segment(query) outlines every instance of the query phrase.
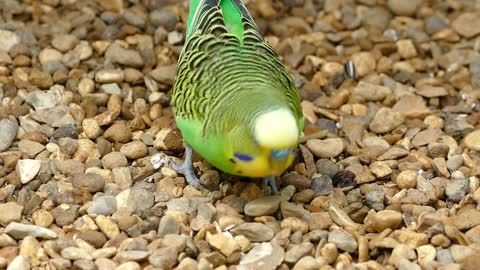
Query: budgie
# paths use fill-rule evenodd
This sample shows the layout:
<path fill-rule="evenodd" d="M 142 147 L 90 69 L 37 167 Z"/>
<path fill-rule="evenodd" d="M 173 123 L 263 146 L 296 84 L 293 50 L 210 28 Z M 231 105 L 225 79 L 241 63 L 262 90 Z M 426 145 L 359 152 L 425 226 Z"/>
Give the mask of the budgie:
<path fill-rule="evenodd" d="M 186 33 L 186 40 L 177 65 L 177 74 L 172 95 L 171 103 L 176 123 L 181 132 L 185 145 L 185 159 L 182 165 L 172 164 L 173 169 L 185 175 L 187 182 L 199 190 L 202 186 L 194 172 L 192 164 L 192 148 L 215 167 L 229 174 L 253 178 L 263 178 L 263 188 L 270 188 L 272 193 L 279 194 L 275 182 L 275 177 L 281 175 L 293 162 L 295 150 L 304 127 L 304 120 L 301 108 L 299 95 L 292 78 L 273 49 L 261 35 L 256 24 L 241 0 L 191 0 Z"/>

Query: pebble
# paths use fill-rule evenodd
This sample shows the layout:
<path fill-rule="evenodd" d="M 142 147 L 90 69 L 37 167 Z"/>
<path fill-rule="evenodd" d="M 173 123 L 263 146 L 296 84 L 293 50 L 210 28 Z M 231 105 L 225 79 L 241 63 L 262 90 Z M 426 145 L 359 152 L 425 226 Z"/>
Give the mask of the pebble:
<path fill-rule="evenodd" d="M 403 115 L 390 108 L 383 107 L 378 110 L 369 126 L 371 131 L 379 134 L 384 133 L 391 131 L 396 128 L 404 122 L 404 118 Z"/>
<path fill-rule="evenodd" d="M 105 185 L 105 181 L 100 175 L 93 173 L 80 173 L 73 176 L 72 181 L 73 186 L 78 189 L 81 190 L 87 191 L 92 193 L 101 191 L 103 190 Z"/>
<path fill-rule="evenodd" d="M 250 241 L 255 242 L 264 242 L 269 241 L 273 238 L 274 234 L 274 231 L 269 227 L 263 224 L 259 223 L 254 223 L 249 222 L 241 224 L 240 225 L 232 229 L 231 232 L 234 236 L 238 235 L 242 235 L 248 238 Z"/>
<path fill-rule="evenodd" d="M 317 172 L 324 175 L 328 175 L 330 177 L 334 177 L 340 170 L 339 166 L 333 162 L 329 159 L 320 159 L 315 163 L 317 170 Z"/>
<path fill-rule="evenodd" d="M 376 188 L 371 191 L 367 193 L 365 198 L 367 206 L 377 211 L 381 211 L 385 208 L 384 204 L 385 196 L 385 192 L 378 188 Z"/>
<path fill-rule="evenodd" d="M 280 197 L 278 196 L 268 196 L 270 197 L 265 197 L 254 200 L 249 202 L 245 205 L 244 210 L 245 214 L 251 216 L 255 217 L 260 216 L 272 215 L 279 209 L 280 203 Z"/>
<path fill-rule="evenodd" d="M 369 228 L 376 232 L 380 233 L 387 229 L 392 229 L 394 230 L 399 228 L 402 223 L 402 213 L 392 210 L 383 210 L 378 212 L 371 215 L 369 214 L 365 221 L 366 226 L 368 224 L 367 228 Z"/>
<path fill-rule="evenodd" d="M 16 33 L 6 30 L 0 29 L 0 50 L 6 51 L 7 52 L 14 46 L 19 43 L 20 43 L 20 38 Z"/>
<path fill-rule="evenodd" d="M 282 262 L 284 260 L 285 252 L 282 247 L 274 244 L 268 243 L 262 243 L 253 247 L 246 255 L 242 257 L 237 268 L 239 270 L 252 270 L 256 269 L 275 270 Z"/>
<path fill-rule="evenodd" d="M 144 62 L 139 52 L 135 50 L 131 49 L 126 49 L 114 43 L 114 44 L 110 45 L 105 53 L 105 58 L 114 63 L 117 63 L 125 66 L 138 68 L 143 66 Z"/>
<path fill-rule="evenodd" d="M 207 242 L 215 249 L 219 251 L 224 255 L 227 257 L 240 250 L 240 246 L 234 241 L 234 239 L 228 237 L 222 234 L 213 234 L 213 235 L 207 232 L 206 239 Z"/>
<path fill-rule="evenodd" d="M 1 204 L 0 205 L 0 223 L 4 226 L 6 226 L 12 222 L 19 222 L 21 218 L 24 207 L 14 202 L 9 202 Z"/>
<path fill-rule="evenodd" d="M 28 159 L 18 160 L 16 167 L 16 172 L 22 184 L 26 184 L 33 180 L 37 175 L 40 170 L 42 163 L 40 160 Z"/>
<path fill-rule="evenodd" d="M 16 256 L 10 263 L 7 268 L 7 270 L 29 270 L 31 269 L 31 265 L 27 257 L 23 256 Z"/>
<path fill-rule="evenodd" d="M 11 145 L 16 136 L 18 128 L 18 125 L 8 119 L 4 119 L 0 120 L 0 152 L 2 152 L 8 149 Z"/>
<path fill-rule="evenodd" d="M 89 254 L 84 250 L 80 248 L 76 247 L 67 247 L 63 249 L 62 248 L 61 253 L 62 257 L 66 259 L 73 260 L 77 260 L 84 259 L 91 260 L 92 258 L 90 254 Z"/>
<path fill-rule="evenodd" d="M 373 56 L 370 52 L 359 52 L 357 53 L 356 53 L 351 56 L 351 60 L 353 63 L 355 67 L 357 76 L 360 78 L 363 77 L 368 74 L 375 70 L 376 66 L 376 62 Z"/>
<path fill-rule="evenodd" d="M 95 73 L 95 82 L 102 84 L 116 83 L 120 83 L 124 80 L 125 76 L 125 74 L 123 70 L 119 69 L 103 69 Z M 91 79 L 85 79 L 89 81 L 87 82 L 90 84 L 92 83 Z M 89 85 L 89 88 L 93 86 Z"/>
<path fill-rule="evenodd" d="M 420 0 L 414 0 L 410 2 L 406 3 L 406 2 L 399 0 L 388 0 L 387 4 L 390 10 L 397 15 L 402 16 L 411 16 L 415 14 L 422 3 L 424 1 Z"/>
<path fill-rule="evenodd" d="M 445 193 L 448 199 L 454 202 L 459 202 L 465 197 L 469 190 L 470 182 L 468 178 L 466 179 L 453 179 L 448 182 L 445 188 Z"/>
<path fill-rule="evenodd" d="M 133 141 L 123 145 L 120 149 L 120 152 L 124 154 L 128 159 L 139 159 L 145 157 L 148 153 L 148 149 L 146 145 L 141 141 Z"/>
<path fill-rule="evenodd" d="M 58 35 L 53 38 L 51 42 L 52 46 L 56 49 L 62 52 L 66 52 L 72 50 L 79 42 L 78 38 L 76 36 L 69 34 L 65 34 L 63 35 Z"/>
<path fill-rule="evenodd" d="M 464 141 L 467 148 L 472 149 L 470 150 L 480 151 L 480 130 L 477 130 L 470 133 L 466 136 Z"/>
<path fill-rule="evenodd" d="M 111 169 L 119 167 L 125 167 L 128 165 L 128 161 L 125 155 L 121 152 L 115 152 L 115 151 L 105 155 L 102 159 L 102 164 L 105 169 Z"/>
<path fill-rule="evenodd" d="M 5 233 L 10 235 L 11 236 L 16 239 L 21 239 L 29 235 L 38 238 L 49 239 L 53 239 L 57 237 L 57 233 L 49 229 L 34 225 L 28 225 L 15 222 L 11 222 L 5 229 Z"/>
<path fill-rule="evenodd" d="M 330 158 L 338 156 L 344 149 L 344 144 L 342 140 L 338 138 L 330 138 L 328 139 L 321 140 L 317 139 L 312 139 L 307 141 L 306 145 L 309 150 L 316 156 L 322 158 Z"/>
<path fill-rule="evenodd" d="M 98 197 L 94 199 L 89 207 L 88 206 L 87 212 L 90 216 L 94 217 L 99 215 L 103 215 L 107 216 L 113 214 L 117 209 L 117 201 L 115 197 L 113 196 L 108 195 L 106 196 Z"/>
<path fill-rule="evenodd" d="M 457 17 L 456 19 L 452 21 L 451 25 L 454 30 L 461 35 L 465 37 L 470 38 L 475 36 L 480 33 L 480 29 L 474 26 L 477 25 L 480 21 L 479 16 L 479 12 L 466 12 Z"/>
<path fill-rule="evenodd" d="M 410 170 L 406 170 L 401 172 L 397 175 L 397 176 L 394 181 L 397 186 L 402 189 L 407 189 L 414 188 L 417 186 L 417 182 L 418 172 L 416 171 Z"/>
<path fill-rule="evenodd" d="M 356 251 L 358 247 L 358 245 L 354 237 L 342 229 L 336 229 L 332 231 L 331 231 L 328 236 L 328 242 L 331 243 L 335 244 L 337 248 L 347 252 L 352 253 Z"/>
<path fill-rule="evenodd" d="M 120 230 L 117 224 L 114 222 L 109 218 L 102 215 L 98 215 L 95 219 L 95 221 L 102 233 L 110 239 L 114 239 L 116 236 L 120 234 Z"/>
<path fill-rule="evenodd" d="M 358 83 L 353 92 L 353 94 L 361 96 L 363 98 L 368 101 L 381 101 L 385 99 L 387 95 L 391 94 L 392 92 L 390 89 L 384 86 L 377 85 L 361 81 L 361 82 Z"/>
<path fill-rule="evenodd" d="M 332 179 L 327 175 L 323 175 L 323 176 L 312 179 L 311 189 L 314 191 L 316 196 L 321 196 L 330 194 L 332 191 L 334 187 L 333 186 Z"/>

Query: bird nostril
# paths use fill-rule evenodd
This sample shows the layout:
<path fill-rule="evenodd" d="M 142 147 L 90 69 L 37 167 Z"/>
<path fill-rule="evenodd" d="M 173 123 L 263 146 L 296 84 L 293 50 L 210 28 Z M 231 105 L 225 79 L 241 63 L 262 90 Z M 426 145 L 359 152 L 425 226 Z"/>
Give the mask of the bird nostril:
<path fill-rule="evenodd" d="M 289 155 L 291 152 L 291 150 L 289 149 L 284 149 L 282 150 L 272 150 L 270 154 L 270 156 L 274 159 L 279 160 L 286 159 Z"/>

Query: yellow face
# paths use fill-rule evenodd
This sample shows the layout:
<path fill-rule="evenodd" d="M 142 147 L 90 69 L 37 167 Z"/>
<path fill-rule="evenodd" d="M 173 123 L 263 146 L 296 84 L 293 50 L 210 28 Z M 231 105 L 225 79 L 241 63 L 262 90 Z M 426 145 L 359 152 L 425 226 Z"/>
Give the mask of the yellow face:
<path fill-rule="evenodd" d="M 263 148 L 257 156 L 249 156 L 241 154 L 235 153 L 233 158 L 235 165 L 235 174 L 248 177 L 264 177 L 273 175 L 278 176 L 280 175 L 290 166 L 294 159 L 294 156 L 292 148 L 285 149 L 279 150 L 275 150 Z"/>

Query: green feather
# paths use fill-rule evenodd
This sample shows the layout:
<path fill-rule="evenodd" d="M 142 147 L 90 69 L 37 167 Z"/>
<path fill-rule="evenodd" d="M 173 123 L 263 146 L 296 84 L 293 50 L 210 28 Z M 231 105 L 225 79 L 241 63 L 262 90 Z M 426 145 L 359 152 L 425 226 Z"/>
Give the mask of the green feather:
<path fill-rule="evenodd" d="M 243 3 L 239 0 L 219 0 L 220 4 L 220 8 L 222 12 L 225 26 L 228 32 L 236 36 L 239 40 L 243 40 L 244 30 L 242 19 L 244 16 L 236 5 L 240 7 L 244 7 Z M 202 9 L 200 8 L 208 1 L 204 0 L 190 0 L 190 10 L 187 25 L 187 33 L 191 33 L 191 29 L 196 27 L 194 24 L 194 16 L 201 16 Z M 197 20 L 196 22 L 198 23 L 201 21 Z M 189 36 L 187 34 L 187 39 Z"/>

